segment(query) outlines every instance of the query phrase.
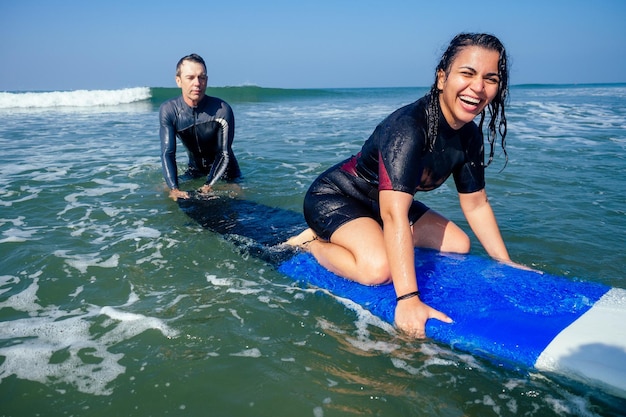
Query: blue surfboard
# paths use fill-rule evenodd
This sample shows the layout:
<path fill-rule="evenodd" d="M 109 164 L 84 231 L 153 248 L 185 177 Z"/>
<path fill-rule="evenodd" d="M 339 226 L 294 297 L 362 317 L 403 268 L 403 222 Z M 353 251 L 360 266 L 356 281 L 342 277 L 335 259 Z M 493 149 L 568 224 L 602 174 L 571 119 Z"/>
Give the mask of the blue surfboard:
<path fill-rule="evenodd" d="M 427 337 L 455 348 L 507 366 L 557 374 L 604 390 L 613 395 L 626 398 L 626 290 L 592 282 L 580 281 L 538 272 L 522 270 L 477 255 L 455 255 L 415 249 L 415 265 L 421 297 L 427 304 L 446 313 L 455 321 L 451 324 L 429 319 L 426 326 Z M 194 194 L 189 200 L 178 200 L 183 211 L 202 226 L 224 236 L 242 251 L 269 262 L 281 273 L 299 283 L 325 289 L 338 296 L 352 300 L 389 323 L 393 323 L 396 300 L 393 285 L 365 286 L 337 276 L 320 266 L 312 256 L 280 244 L 288 238 L 302 231 L 306 226 L 301 214 L 240 199 L 216 195 L 205 197 Z"/>

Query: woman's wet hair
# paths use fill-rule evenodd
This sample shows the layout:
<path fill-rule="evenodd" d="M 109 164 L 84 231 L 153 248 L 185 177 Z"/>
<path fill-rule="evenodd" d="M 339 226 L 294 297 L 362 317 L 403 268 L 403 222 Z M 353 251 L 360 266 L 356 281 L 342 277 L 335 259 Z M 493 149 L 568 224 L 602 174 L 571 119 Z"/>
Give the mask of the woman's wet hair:
<path fill-rule="evenodd" d="M 496 138 L 499 132 L 501 139 L 501 145 L 505 158 L 505 165 L 508 160 L 508 156 L 505 147 L 505 140 L 507 132 L 507 124 L 505 112 L 505 106 L 508 96 L 508 82 L 509 72 L 506 51 L 504 46 L 498 38 L 490 34 L 474 33 L 463 33 L 454 37 L 447 48 L 435 70 L 435 80 L 430 91 L 430 99 L 428 109 L 428 146 L 431 151 L 437 138 L 440 109 L 439 95 L 440 91 L 437 87 L 437 74 L 442 70 L 448 76 L 452 64 L 460 52 L 467 47 L 476 46 L 499 53 L 498 69 L 499 81 L 498 93 L 487 107 L 490 117 L 488 128 L 488 141 L 490 145 L 490 150 L 487 165 L 491 163 L 493 159 Z M 483 132 L 483 124 L 485 117 L 485 110 L 483 110 L 478 125 L 481 132 Z"/>

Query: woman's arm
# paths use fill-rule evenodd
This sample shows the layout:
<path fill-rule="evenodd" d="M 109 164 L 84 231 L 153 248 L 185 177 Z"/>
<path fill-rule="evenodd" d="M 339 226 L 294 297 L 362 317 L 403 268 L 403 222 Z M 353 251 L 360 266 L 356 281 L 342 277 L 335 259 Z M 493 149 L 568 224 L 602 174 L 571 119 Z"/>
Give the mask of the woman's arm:
<path fill-rule="evenodd" d="M 495 216 L 487 197 L 486 191 L 483 189 L 473 193 L 459 193 L 459 199 L 461 208 L 472 230 L 486 251 L 492 258 L 505 262 L 511 261 L 506 247 L 501 235 Z"/>
<path fill-rule="evenodd" d="M 398 297 L 417 291 L 418 287 L 415 271 L 413 237 L 408 218 L 408 212 L 413 199 L 410 194 L 398 191 L 384 190 L 379 193 L 380 210 L 384 225 L 383 232 L 387 256 L 394 288 Z M 425 337 L 425 323 L 430 318 L 435 318 L 447 322 L 452 321 L 449 317 L 423 303 L 417 295 L 398 302 L 395 313 L 395 321 L 398 328 L 412 336 L 420 338 Z"/>

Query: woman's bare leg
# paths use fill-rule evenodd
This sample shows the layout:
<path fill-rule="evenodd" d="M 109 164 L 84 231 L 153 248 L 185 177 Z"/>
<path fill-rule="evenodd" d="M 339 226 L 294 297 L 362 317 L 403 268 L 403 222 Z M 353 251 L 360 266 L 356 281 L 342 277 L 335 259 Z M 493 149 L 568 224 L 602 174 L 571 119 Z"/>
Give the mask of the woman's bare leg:
<path fill-rule="evenodd" d="M 413 239 L 415 247 L 434 249 L 444 252 L 461 253 L 468 253 L 470 249 L 470 240 L 466 233 L 454 223 L 432 210 L 428 210 L 413 226 Z"/>
<path fill-rule="evenodd" d="M 318 238 L 311 228 L 307 228 L 299 234 L 288 239 L 284 244 L 295 247 L 299 247 L 303 249 L 308 250 L 308 245 L 314 240 L 318 239 Z"/>
<path fill-rule="evenodd" d="M 383 239 L 382 229 L 376 221 L 370 218 L 358 218 L 343 225 L 333 233 L 330 242 L 318 239 L 309 228 L 296 237 L 290 239 L 285 243 L 302 247 L 310 252 L 322 266 L 336 274 L 363 284 L 372 285 L 390 282 L 390 272 Z"/>
<path fill-rule="evenodd" d="M 310 228 L 290 239 L 286 243 L 293 246 L 298 246 L 310 252 L 322 266 L 336 274 L 357 282 L 368 285 L 382 284 L 391 282 L 390 269 L 384 243 L 382 227 L 372 218 L 359 218 L 346 223 L 334 232 L 330 242 L 319 239 Z M 432 210 L 428 210 L 413 226 L 413 242 L 416 247 L 435 249 L 444 252 L 465 253 L 469 252 L 470 244 L 468 235 L 454 223 Z"/>

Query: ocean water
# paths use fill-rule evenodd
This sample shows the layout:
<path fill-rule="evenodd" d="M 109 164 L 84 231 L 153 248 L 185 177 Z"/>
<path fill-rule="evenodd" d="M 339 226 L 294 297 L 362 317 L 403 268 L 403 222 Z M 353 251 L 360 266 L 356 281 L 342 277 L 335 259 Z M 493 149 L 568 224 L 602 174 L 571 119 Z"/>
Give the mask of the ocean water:
<path fill-rule="evenodd" d="M 167 196 L 160 168 L 157 112 L 160 102 L 179 93 L 176 89 L 136 88 L 114 91 L 0 93 L 0 416 L 622 416 L 626 401 L 572 381 L 527 370 L 505 368 L 432 341 L 408 341 L 376 318 L 329 293 L 298 286 L 263 261 L 242 255 L 229 242 L 195 224 Z M 513 86 L 509 107 L 508 166 L 499 150 L 487 173 L 487 190 L 513 259 L 557 275 L 626 287 L 626 196 L 626 85 Z M 393 110 L 424 95 L 426 88 L 295 90 L 235 87 L 209 89 L 209 94 L 227 99 L 236 113 L 235 150 L 245 176 L 241 192 L 252 201 L 298 211 L 308 185 L 324 168 L 356 152 L 378 122 Z M 452 183 L 419 197 L 466 229 Z M 476 241 L 472 252 L 485 255 Z M 178 167 L 186 165 L 182 148 Z M 190 189 L 201 186 L 201 181 L 185 185 Z"/>

